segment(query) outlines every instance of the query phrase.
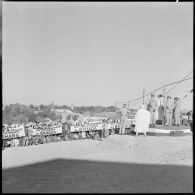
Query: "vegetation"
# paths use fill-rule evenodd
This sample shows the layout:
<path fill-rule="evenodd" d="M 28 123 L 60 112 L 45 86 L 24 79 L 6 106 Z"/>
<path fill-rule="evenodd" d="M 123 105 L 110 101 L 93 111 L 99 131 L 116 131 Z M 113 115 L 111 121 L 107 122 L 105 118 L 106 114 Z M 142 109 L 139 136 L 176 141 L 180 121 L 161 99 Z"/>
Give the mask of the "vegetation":
<path fill-rule="evenodd" d="M 90 106 L 84 107 L 86 106 L 82 106 L 80 107 L 74 107 L 74 112 L 81 113 L 89 112 L 91 113 L 95 113 L 110 112 L 114 112 L 118 109 L 116 107 L 112 106 L 107 107 L 99 106 Z"/>
<path fill-rule="evenodd" d="M 79 115 L 73 115 L 72 118 L 75 122 L 79 117 Z"/>
<path fill-rule="evenodd" d="M 44 122 L 45 119 L 48 118 L 52 120 L 61 120 L 61 115 L 57 115 L 53 109 L 52 110 L 53 106 L 51 104 L 49 105 L 44 105 L 42 104 L 38 106 L 31 104 L 28 106 L 21 104 L 17 103 L 15 104 L 11 104 L 6 106 L 3 110 L 3 123 L 5 124 L 9 124 L 16 123 L 21 124 L 31 122 L 38 122 L 36 123 Z M 73 112 L 82 114 L 87 113 L 91 116 L 103 116 L 111 118 L 114 118 L 115 116 L 114 112 L 118 109 L 117 108 L 113 106 L 106 107 L 102 106 L 82 106 L 78 107 L 74 107 Z M 71 107 L 64 105 L 60 106 L 56 105 L 54 105 L 54 109 L 66 109 L 71 110 Z M 74 121 L 78 119 L 80 115 L 76 114 L 78 115 L 72 115 L 74 116 L 68 115 L 65 120 L 69 120 L 72 118 Z M 131 109 L 131 111 L 133 114 L 135 110 Z"/>
<path fill-rule="evenodd" d="M 3 110 L 3 123 L 6 124 L 10 124 L 14 123 L 21 124 L 31 122 L 35 122 L 39 123 L 40 122 L 44 122 L 46 118 L 48 118 L 52 120 L 60 120 L 62 116 L 56 115 L 56 113 L 50 109 L 50 106 L 45 105 L 40 105 L 39 107 L 32 105 L 30 105 L 28 106 L 17 103 L 15 104 L 7 105 Z"/>

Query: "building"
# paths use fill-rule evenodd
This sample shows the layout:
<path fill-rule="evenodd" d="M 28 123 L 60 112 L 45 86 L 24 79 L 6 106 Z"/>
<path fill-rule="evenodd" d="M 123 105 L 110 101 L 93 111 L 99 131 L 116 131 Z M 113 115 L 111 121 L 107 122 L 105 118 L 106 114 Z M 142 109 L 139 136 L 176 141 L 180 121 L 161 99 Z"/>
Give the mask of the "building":
<path fill-rule="evenodd" d="M 55 109 L 56 114 L 61 114 L 65 113 L 72 114 L 73 112 L 71 110 L 67 109 Z"/>

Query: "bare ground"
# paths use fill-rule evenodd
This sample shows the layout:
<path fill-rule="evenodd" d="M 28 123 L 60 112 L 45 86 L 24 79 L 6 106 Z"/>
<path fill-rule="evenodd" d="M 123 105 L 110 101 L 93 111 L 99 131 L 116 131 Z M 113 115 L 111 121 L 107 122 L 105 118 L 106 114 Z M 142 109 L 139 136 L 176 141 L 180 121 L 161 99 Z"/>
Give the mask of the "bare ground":
<path fill-rule="evenodd" d="M 3 174 L 2 188 L 4 193 L 13 192 L 32 192 L 36 193 L 43 192 L 48 193 L 52 192 L 61 193 L 73 192 L 77 193 L 84 192 L 93 192 L 102 193 L 107 192 L 111 193 L 118 192 L 131 193 L 138 192 L 192 192 L 193 181 L 192 174 L 193 169 L 192 152 L 192 136 L 174 137 L 163 137 L 147 136 L 149 137 L 140 136 L 136 137 L 127 135 L 112 135 L 100 141 L 96 140 L 82 140 L 61 142 L 27 147 L 9 148 L 3 150 L 2 158 Z"/>

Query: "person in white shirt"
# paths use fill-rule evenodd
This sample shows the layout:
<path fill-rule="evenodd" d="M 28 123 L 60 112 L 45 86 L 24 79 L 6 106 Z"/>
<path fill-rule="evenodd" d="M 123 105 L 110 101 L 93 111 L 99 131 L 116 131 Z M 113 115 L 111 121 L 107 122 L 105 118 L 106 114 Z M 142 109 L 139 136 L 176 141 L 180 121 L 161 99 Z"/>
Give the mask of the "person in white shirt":
<path fill-rule="evenodd" d="M 137 112 L 135 116 L 135 127 L 136 137 L 138 134 L 139 133 L 143 132 L 146 137 L 146 132 L 148 131 L 150 122 L 150 112 L 146 110 L 144 105 L 141 105 L 139 110 Z"/>

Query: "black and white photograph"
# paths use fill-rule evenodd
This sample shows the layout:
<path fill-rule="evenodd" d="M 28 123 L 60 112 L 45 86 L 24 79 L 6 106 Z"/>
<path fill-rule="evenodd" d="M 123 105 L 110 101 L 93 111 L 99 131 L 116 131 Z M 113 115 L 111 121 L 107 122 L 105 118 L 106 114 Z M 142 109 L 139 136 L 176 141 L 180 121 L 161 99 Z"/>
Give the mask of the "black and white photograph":
<path fill-rule="evenodd" d="M 1 53 L 2 65 L 1 69 L 2 77 L 2 193 L 132 193 L 193 193 L 193 14 L 194 1 L 182 2 L 178 1 L 168 2 L 133 2 L 41 1 L 1 1 Z"/>

